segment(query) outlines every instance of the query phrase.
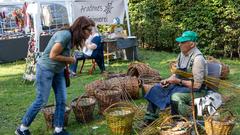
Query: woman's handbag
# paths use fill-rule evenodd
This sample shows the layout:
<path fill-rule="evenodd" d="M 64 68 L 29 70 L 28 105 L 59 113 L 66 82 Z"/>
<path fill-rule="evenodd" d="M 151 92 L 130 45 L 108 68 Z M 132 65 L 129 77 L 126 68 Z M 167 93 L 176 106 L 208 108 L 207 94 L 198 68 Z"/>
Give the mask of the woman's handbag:
<path fill-rule="evenodd" d="M 66 87 L 69 87 L 70 85 L 70 73 L 68 65 L 66 65 L 64 71 L 64 75 L 66 83 Z"/>

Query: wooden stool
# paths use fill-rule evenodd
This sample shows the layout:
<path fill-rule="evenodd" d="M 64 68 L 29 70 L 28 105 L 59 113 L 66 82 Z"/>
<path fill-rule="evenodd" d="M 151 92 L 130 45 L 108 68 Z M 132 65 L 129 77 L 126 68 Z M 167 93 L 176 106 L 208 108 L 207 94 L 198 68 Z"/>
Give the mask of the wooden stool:
<path fill-rule="evenodd" d="M 91 76 L 93 72 L 96 68 L 96 64 L 95 59 L 88 58 L 92 60 L 92 66 L 88 71 L 88 72 Z M 79 74 L 83 73 L 82 72 L 83 67 L 86 59 L 83 59 L 81 67 L 79 71 Z"/>

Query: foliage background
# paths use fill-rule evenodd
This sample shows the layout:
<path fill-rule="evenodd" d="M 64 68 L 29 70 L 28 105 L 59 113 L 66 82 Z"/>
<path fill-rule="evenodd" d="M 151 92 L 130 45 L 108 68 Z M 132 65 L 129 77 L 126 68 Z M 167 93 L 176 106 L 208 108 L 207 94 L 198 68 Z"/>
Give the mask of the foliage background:
<path fill-rule="evenodd" d="M 199 46 L 205 54 L 212 55 L 216 57 L 223 56 L 232 58 L 235 57 L 240 57 L 240 40 L 239 36 L 240 32 L 240 0 L 129 0 L 129 9 L 132 28 L 133 33 L 139 38 L 142 45 L 146 47 L 154 48 L 157 50 L 176 51 L 175 42 L 175 38 L 180 35 L 183 31 L 188 30 L 192 30 L 198 33 L 200 37 L 199 42 Z"/>

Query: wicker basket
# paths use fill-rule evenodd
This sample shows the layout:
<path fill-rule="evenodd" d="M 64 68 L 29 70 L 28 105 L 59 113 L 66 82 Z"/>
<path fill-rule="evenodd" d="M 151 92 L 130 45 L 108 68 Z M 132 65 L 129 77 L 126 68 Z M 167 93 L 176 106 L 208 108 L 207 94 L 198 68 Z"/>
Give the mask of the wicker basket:
<path fill-rule="evenodd" d="M 120 102 L 113 104 L 104 110 L 104 115 L 107 121 L 108 125 L 111 130 L 111 135 L 130 135 L 132 131 L 132 127 L 134 115 L 136 110 L 133 107 L 130 103 L 126 102 Z"/>
<path fill-rule="evenodd" d="M 118 88 L 122 90 L 122 93 L 121 93 L 123 97 L 122 97 L 123 99 L 128 98 L 126 99 L 131 98 L 135 99 L 139 98 L 139 89 L 140 81 L 137 79 L 139 78 L 127 76 L 125 77 L 118 77 L 112 78 L 106 81 L 106 83 L 110 85 L 111 83 L 111 87 L 108 89 Z"/>
<path fill-rule="evenodd" d="M 97 97 L 99 109 L 99 114 L 103 114 L 103 112 L 106 108 L 115 103 L 120 101 L 121 99 L 121 91 L 119 90 L 104 90 L 106 91 L 99 90 L 95 95 L 96 99 Z"/>
<path fill-rule="evenodd" d="M 94 97 L 84 96 L 80 96 L 80 97 L 73 99 L 71 103 L 71 107 L 73 108 L 73 111 L 75 115 L 75 117 L 78 122 L 84 123 L 91 122 L 89 121 L 93 120 L 93 114 L 96 102 L 96 99 Z"/>
<path fill-rule="evenodd" d="M 107 73 L 103 75 L 105 79 L 109 79 L 117 77 L 124 77 L 128 75 L 125 73 Z"/>
<path fill-rule="evenodd" d="M 55 105 L 47 105 L 49 106 L 45 106 L 42 110 L 42 112 L 43 112 L 47 127 L 47 129 L 49 129 L 53 128 L 54 115 L 55 109 Z M 68 117 L 71 111 L 71 108 L 67 106 L 66 106 L 65 110 L 64 119 L 64 126 L 66 127 L 68 124 Z"/>
<path fill-rule="evenodd" d="M 127 75 L 132 76 L 134 76 L 139 77 L 140 75 L 147 74 L 156 76 L 160 76 L 158 71 L 154 69 L 153 69 L 147 65 L 143 63 L 131 63 L 128 67 Z"/>
<path fill-rule="evenodd" d="M 104 85 L 105 85 L 104 81 L 100 80 L 95 80 L 97 81 L 94 81 L 86 85 L 85 86 L 85 90 L 88 96 L 95 96 L 95 94 L 96 90 L 100 88 L 105 87 Z"/>
<path fill-rule="evenodd" d="M 142 84 L 147 84 L 158 83 L 163 79 L 159 76 L 146 74 L 142 74 L 144 75 L 140 75 L 139 78 L 140 79 Z"/>
<path fill-rule="evenodd" d="M 179 115 L 176 115 L 168 117 L 161 123 L 160 128 L 160 130 L 159 135 L 191 135 L 192 124 L 185 118 Z M 173 118 L 180 120 L 182 120 L 185 122 L 182 122 L 181 126 L 183 127 L 179 127 L 175 126 L 176 127 L 169 126 L 167 125 L 172 125 L 173 121 Z M 170 130 L 169 127 L 172 127 Z M 166 130 L 167 129 L 169 130 Z"/>
<path fill-rule="evenodd" d="M 128 97 L 130 96 L 132 99 L 138 99 L 139 97 L 139 90 L 140 80 L 139 82 L 138 78 L 134 77 L 125 77 L 123 81 L 124 88 L 122 89 L 126 91 L 125 92 L 129 94 Z"/>
<path fill-rule="evenodd" d="M 235 124 L 235 118 L 232 113 L 228 110 L 219 110 L 221 111 L 217 111 L 212 115 L 205 119 L 205 128 L 207 135 L 231 135 L 232 130 Z M 215 120 L 213 117 L 217 112 L 222 113 L 228 112 L 230 115 L 229 117 L 225 117 L 228 119 L 224 120 Z"/>

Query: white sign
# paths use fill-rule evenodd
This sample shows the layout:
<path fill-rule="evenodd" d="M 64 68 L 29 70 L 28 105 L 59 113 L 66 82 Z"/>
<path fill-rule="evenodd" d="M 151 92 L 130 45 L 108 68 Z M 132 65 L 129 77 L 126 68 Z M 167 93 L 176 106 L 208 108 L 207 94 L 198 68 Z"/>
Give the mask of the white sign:
<path fill-rule="evenodd" d="M 122 25 L 124 16 L 125 9 L 124 4 L 124 0 L 85 0 L 87 1 L 82 0 L 82 1 L 73 2 L 73 20 L 80 16 L 87 16 L 92 19 L 97 23 L 95 24 L 111 24 L 113 23 L 113 19 L 117 17 L 120 19 L 120 22 Z"/>

